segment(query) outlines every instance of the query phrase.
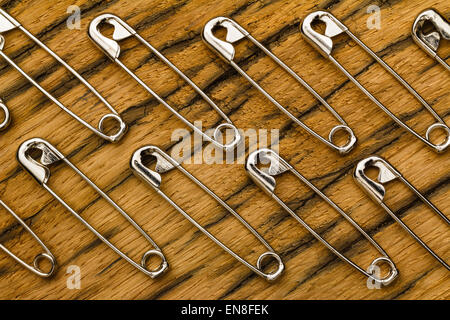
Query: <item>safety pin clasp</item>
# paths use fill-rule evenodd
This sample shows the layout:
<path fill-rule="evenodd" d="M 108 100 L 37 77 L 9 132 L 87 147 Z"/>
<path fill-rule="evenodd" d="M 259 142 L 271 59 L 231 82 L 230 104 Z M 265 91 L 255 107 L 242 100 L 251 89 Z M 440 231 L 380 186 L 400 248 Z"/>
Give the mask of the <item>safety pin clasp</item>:
<path fill-rule="evenodd" d="M 16 28 L 20 26 L 20 23 L 5 11 L 0 8 L 0 33 L 6 32 Z"/>
<path fill-rule="evenodd" d="M 323 56 L 327 57 L 331 54 L 333 47 L 333 42 L 332 38 L 348 30 L 346 26 L 343 24 L 330 13 L 325 11 L 316 11 L 306 16 L 303 23 L 302 22 L 301 31 L 304 36 L 310 43 L 314 47 L 319 50 L 319 51 Z M 322 21 L 326 26 L 325 33 L 321 34 L 312 29 L 312 24 L 317 20 Z"/>
<path fill-rule="evenodd" d="M 246 160 L 246 170 L 251 179 L 264 191 L 275 200 L 293 217 L 301 224 L 318 240 L 339 257 L 363 274 L 374 281 L 386 286 L 393 282 L 398 276 L 398 271 L 395 265 L 384 250 L 380 247 L 376 241 L 372 238 L 349 216 L 329 198 L 297 171 L 286 161 L 274 151 L 266 148 L 262 148 L 251 153 Z M 275 177 L 288 171 L 291 172 L 307 185 L 318 195 L 330 205 L 348 221 L 376 248 L 381 255 L 372 261 L 367 272 L 352 261 L 334 247 L 315 231 L 284 202 L 275 194 L 276 182 Z M 382 277 L 377 276 L 372 272 L 384 263 L 388 265 L 390 271 L 386 276 Z"/>
<path fill-rule="evenodd" d="M 434 58 L 436 57 L 440 42 L 442 36 L 445 40 L 450 40 L 450 23 L 447 22 L 439 12 L 433 9 L 427 9 L 419 14 L 415 20 L 412 27 L 412 34 L 413 38 L 417 44 L 423 48 L 426 52 Z M 431 22 L 435 28 L 436 31 L 433 31 L 427 34 L 423 33 L 423 28 L 426 22 Z"/>
<path fill-rule="evenodd" d="M 240 132 L 232 123 L 228 117 L 195 83 L 180 70 L 160 52 L 143 38 L 130 26 L 120 18 L 112 14 L 102 14 L 90 21 L 89 31 L 88 33 L 91 40 L 114 62 L 118 64 L 123 69 L 149 93 L 177 117 L 194 131 L 216 146 L 226 151 L 233 150 L 242 139 Z M 181 77 L 227 122 L 219 125 L 215 128 L 212 136 L 206 134 L 185 118 L 154 91 L 132 71 L 119 60 L 120 50 L 120 46 L 119 41 L 132 36 L 139 41 Z M 108 38 L 101 34 L 100 27 L 101 23 L 106 23 L 111 24 L 114 28 L 112 39 Z M 224 129 L 230 129 L 233 133 L 233 141 L 223 144 L 220 141 Z"/>
<path fill-rule="evenodd" d="M 22 143 L 17 153 L 17 158 L 22 167 L 30 173 L 37 181 L 40 184 L 96 236 L 120 256 L 137 269 L 152 278 L 155 278 L 167 271 L 168 267 L 168 263 L 162 251 L 147 233 L 120 207 L 104 192 L 87 177 L 66 158 L 53 146 L 48 142 L 40 138 L 33 138 Z M 99 195 L 113 206 L 141 235 L 152 245 L 154 249 L 147 250 L 141 257 L 140 263 L 135 262 L 126 254 L 119 249 L 101 234 L 91 225 L 85 220 L 48 186 L 47 183 L 50 177 L 50 170 L 48 166 L 62 160 L 68 165 L 88 183 L 92 187 L 97 191 Z M 159 267 L 155 270 L 148 269 L 147 265 L 148 259 L 153 256 L 158 256 L 161 260 Z M 38 150 L 42 153 L 35 161 L 35 157 L 29 153 L 33 150 Z"/>
<path fill-rule="evenodd" d="M 354 171 L 354 178 L 361 184 L 368 195 L 378 203 L 383 202 L 386 192 L 383 184 L 401 177 L 401 174 L 391 165 L 385 160 L 377 156 L 371 156 L 359 162 L 356 167 Z M 377 167 L 379 170 L 378 176 L 376 181 L 370 178 L 365 174 L 365 170 L 370 167 Z"/>
<path fill-rule="evenodd" d="M 259 234 L 240 216 L 219 197 L 192 175 L 188 172 L 177 162 L 166 153 L 156 146 L 144 146 L 134 152 L 130 161 L 130 166 L 134 174 L 142 180 L 150 184 L 154 189 L 161 196 L 167 201 L 179 212 L 203 233 L 232 256 L 243 264 L 262 277 L 269 281 L 274 281 L 284 272 L 284 264 L 281 258 Z M 161 174 L 169 171 L 175 168 L 177 168 L 211 196 L 228 211 L 241 221 L 248 230 L 250 230 L 255 237 L 259 239 L 268 250 L 259 256 L 255 266 L 245 260 L 219 240 L 195 220 L 160 189 L 161 183 Z M 274 271 L 269 273 L 263 272 L 263 261 L 270 258 L 274 259 L 279 267 Z M 154 170 L 149 169 L 142 161 L 149 156 L 154 157 L 156 161 Z"/>
<path fill-rule="evenodd" d="M 105 13 L 107 14 L 102 14 L 97 17 L 93 19 L 89 26 L 88 35 L 93 41 L 110 59 L 114 60 L 118 58 L 120 54 L 120 46 L 118 41 L 128 38 L 135 35 L 137 33 L 129 25 L 116 15 Z M 99 28 L 102 23 L 108 23 L 114 27 L 114 31 L 111 39 L 104 36 L 100 32 Z"/>
<path fill-rule="evenodd" d="M 38 138 L 34 138 L 23 143 L 19 148 L 17 155 L 18 162 L 22 165 L 24 169 L 28 171 L 37 181 L 41 185 L 47 183 L 50 177 L 50 170 L 47 166 L 62 160 L 64 159 L 64 155 L 63 155 L 53 146 L 46 141 L 42 139 Z M 36 149 L 41 151 L 40 162 L 36 161 L 29 153 L 29 151 L 34 149 L 35 151 Z"/>
<path fill-rule="evenodd" d="M 130 166 L 133 172 L 142 180 L 150 184 L 156 188 L 160 188 L 162 179 L 160 174 L 170 171 L 176 167 L 173 162 L 166 158 L 167 155 L 162 150 L 155 146 L 149 146 L 147 147 L 143 147 L 134 152 L 130 162 Z M 155 157 L 156 161 L 155 170 L 152 170 L 143 164 L 143 160 L 146 156 L 151 156 Z"/>
<path fill-rule="evenodd" d="M 448 224 L 446 225 L 450 225 L 450 220 L 435 206 L 410 183 L 390 164 L 385 160 L 377 156 L 372 156 L 360 161 L 355 168 L 353 175 L 356 181 L 369 196 L 376 202 L 406 231 L 425 249 L 448 270 L 450 270 L 450 266 L 438 255 L 418 236 L 389 208 L 384 201 L 385 191 L 384 184 L 397 179 L 401 181 L 412 191 L 430 208 Z M 365 170 L 371 167 L 375 167 L 379 169 L 378 177 L 374 180 L 370 178 L 365 174 Z"/>
<path fill-rule="evenodd" d="M 288 163 L 276 154 L 273 150 L 269 149 L 261 149 L 257 151 L 259 152 L 254 152 L 249 155 L 246 162 L 246 170 L 248 174 L 257 185 L 263 189 L 266 193 L 270 195 L 274 193 L 276 185 L 276 179 L 273 177 L 283 173 L 293 168 Z M 269 164 L 269 167 L 257 168 L 259 163 L 265 164 Z"/>
<path fill-rule="evenodd" d="M 234 21 L 228 18 L 224 17 L 217 17 L 212 19 L 206 23 L 202 33 L 202 37 L 205 42 L 209 47 L 218 52 L 220 56 L 224 59 L 228 61 L 233 61 L 235 54 L 235 48 L 232 44 L 248 36 L 249 34 L 247 31 Z M 221 40 L 216 37 L 213 33 L 214 29 L 218 27 L 222 27 L 227 30 L 226 41 Z"/>
<path fill-rule="evenodd" d="M 5 130 L 9 125 L 11 121 L 11 118 L 10 113 L 8 108 L 5 104 L 1 98 L 0 101 L 0 109 L 3 111 L 4 115 L 4 119 L 0 124 L 0 131 Z"/>

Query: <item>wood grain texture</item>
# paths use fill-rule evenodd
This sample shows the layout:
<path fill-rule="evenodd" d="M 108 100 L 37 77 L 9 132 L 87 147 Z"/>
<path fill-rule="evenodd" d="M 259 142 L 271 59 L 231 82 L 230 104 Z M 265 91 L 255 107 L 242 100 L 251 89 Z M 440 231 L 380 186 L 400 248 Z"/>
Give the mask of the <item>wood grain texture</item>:
<path fill-rule="evenodd" d="M 398 126 L 302 38 L 299 31 L 301 19 L 314 10 L 329 10 L 411 84 L 449 124 L 449 74 L 414 43 L 410 35 L 411 25 L 418 13 L 431 6 L 448 16 L 450 9 L 447 1 L 427 0 L 415 1 L 252 1 L 166 0 L 79 1 L 5 0 L 0 5 L 77 70 L 107 98 L 129 125 L 129 132 L 118 145 L 106 143 L 65 114 L 4 61 L 0 61 L 0 94 L 10 109 L 13 117 L 12 126 L 0 136 L 0 197 L 24 219 L 49 247 L 57 258 L 59 270 L 52 279 L 41 279 L 23 269 L 0 251 L 0 299 L 450 299 L 450 274 L 409 236 L 378 206 L 367 197 L 351 178 L 352 170 L 360 159 L 375 154 L 385 157 L 414 185 L 448 216 L 450 209 L 450 159 L 448 154 L 436 154 Z M 211 242 L 151 189 L 132 175 L 128 163 L 133 150 L 150 143 L 168 151 L 176 143 L 170 140 L 174 129 L 186 127 L 97 49 L 86 34 L 89 21 L 105 11 L 121 17 L 206 91 L 239 128 L 280 129 L 279 153 L 348 213 L 384 247 L 401 272 L 395 284 L 378 290 L 368 290 L 364 277 L 329 251 L 249 180 L 241 164 L 214 165 L 190 164 L 185 167 L 235 209 L 257 229 L 282 257 L 286 266 L 285 274 L 275 283 L 267 283 Z M 346 156 L 339 156 L 292 122 L 203 44 L 200 34 L 205 23 L 215 16 L 226 16 L 235 20 L 283 60 L 325 97 L 353 129 L 359 140 L 356 149 Z M 33 180 L 16 162 L 15 154 L 20 143 L 32 137 L 42 137 L 54 145 L 133 217 L 162 248 L 170 264 L 170 272 L 153 281 L 128 264 L 102 243 Z M 92 124 L 96 124 L 106 108 L 60 65 L 17 30 L 5 34 L 5 52 L 61 101 Z M 278 194 L 329 241 L 362 266 L 367 266 L 377 253 L 347 222 L 291 175 L 278 177 Z M 254 264 L 265 248 L 229 214 L 178 171 L 164 175 L 163 190 L 224 242 Z M 50 185 L 91 223 L 138 261 L 148 244 L 103 200 L 73 172 L 62 164 L 53 169 Z M 238 45 L 237 62 L 295 115 L 325 136 L 332 126 L 332 119 L 307 91 L 291 79 L 268 58 L 245 41 Z M 121 59 L 147 83 L 191 121 L 202 120 L 204 127 L 212 127 L 221 122 L 221 118 L 164 64 L 133 39 L 124 41 Z M 423 133 L 433 120 L 424 108 L 387 73 L 356 45 L 344 37 L 336 47 L 336 57 L 373 93 L 418 132 Z M 399 182 L 388 186 L 387 201 L 408 225 L 445 259 L 450 260 L 449 228 Z M 0 241 L 30 262 L 39 248 L 8 214 L 0 209 Z M 71 4 L 81 7 L 81 30 L 71 30 L 66 27 L 67 9 Z M 78 265 L 82 272 L 82 289 L 67 290 L 67 267 Z M 367 28 L 367 7 L 373 3 L 381 7 L 381 30 Z M 443 43 L 441 55 L 448 57 L 450 45 Z"/>

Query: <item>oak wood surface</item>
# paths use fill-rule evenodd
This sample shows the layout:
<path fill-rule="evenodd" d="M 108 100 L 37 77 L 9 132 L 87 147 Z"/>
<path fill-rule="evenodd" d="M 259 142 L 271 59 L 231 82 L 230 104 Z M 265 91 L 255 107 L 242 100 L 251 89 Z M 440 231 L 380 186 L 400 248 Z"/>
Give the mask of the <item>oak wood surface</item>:
<path fill-rule="evenodd" d="M 13 121 L 10 128 L 0 134 L 0 197 L 25 220 L 49 247 L 58 260 L 58 270 L 52 279 L 40 279 L 20 266 L 0 251 L 0 299 L 448 299 L 450 295 L 450 273 L 437 262 L 355 184 L 351 172 L 358 161 L 373 154 L 385 157 L 419 190 L 448 216 L 450 209 L 450 159 L 448 153 L 437 154 L 397 125 L 301 37 L 299 29 L 302 18 L 316 10 L 328 10 L 349 27 L 352 32 L 385 60 L 419 92 L 449 124 L 449 73 L 415 44 L 410 35 L 411 25 L 418 13 L 429 7 L 436 8 L 448 18 L 450 8 L 447 1 L 252 1 L 166 0 L 79 1 L 5 0 L 0 6 L 78 71 L 107 98 L 129 125 L 129 132 L 118 144 L 111 144 L 103 141 L 63 112 L 4 61 L 0 61 L 0 95 L 11 111 Z M 388 252 L 400 271 L 400 278 L 387 288 L 368 290 L 364 276 L 336 257 L 254 184 L 246 174 L 242 164 L 184 164 L 185 168 L 215 192 L 255 227 L 282 257 L 286 267 L 285 274 L 276 282 L 268 283 L 239 263 L 200 232 L 130 171 L 129 162 L 133 150 L 150 143 L 168 151 L 177 143 L 170 138 L 175 129 L 188 129 L 185 125 L 141 88 L 122 70 L 97 49 L 87 36 L 88 23 L 105 11 L 118 15 L 197 83 L 241 129 L 279 129 L 279 153 L 347 212 Z M 14 158 L 21 142 L 34 137 L 47 139 L 131 215 L 161 247 L 170 264 L 170 271 L 158 279 L 151 279 L 132 267 L 101 242 L 30 177 Z M 350 154 L 341 157 L 292 122 L 202 42 L 201 31 L 206 21 L 217 16 L 230 17 L 240 24 L 315 88 L 344 118 L 358 137 L 358 145 Z M 18 30 L 6 32 L 4 52 L 72 110 L 95 126 L 106 108 L 60 65 Z M 288 174 L 278 177 L 277 194 L 329 241 L 361 266 L 367 267 L 378 254 L 347 222 L 295 178 Z M 87 220 L 137 261 L 149 245 L 119 215 L 67 166 L 57 165 L 52 171 L 50 185 Z M 178 171 L 163 174 L 163 190 L 221 240 L 254 264 L 264 247 L 235 219 Z M 237 63 L 295 115 L 325 137 L 335 122 L 326 110 L 307 92 L 260 51 L 245 41 L 238 45 Z M 345 37 L 339 37 L 335 57 L 388 107 L 422 135 L 432 122 L 431 116 L 408 92 L 356 45 Z M 222 121 L 179 77 L 135 40 L 123 41 L 121 60 L 156 91 L 191 121 L 202 120 L 204 128 L 214 127 Z M 449 228 L 403 185 L 396 182 L 387 186 L 387 202 L 409 226 L 446 260 L 450 260 Z M 29 262 L 40 249 L 2 208 L 0 214 L 0 241 Z M 82 274 L 80 290 L 68 290 L 66 269 L 72 265 L 79 266 Z M 381 29 L 367 29 L 367 7 L 374 4 L 381 8 Z M 70 4 L 81 8 L 81 29 L 68 29 L 66 23 Z M 440 55 L 448 57 L 450 46 L 443 41 Z"/>

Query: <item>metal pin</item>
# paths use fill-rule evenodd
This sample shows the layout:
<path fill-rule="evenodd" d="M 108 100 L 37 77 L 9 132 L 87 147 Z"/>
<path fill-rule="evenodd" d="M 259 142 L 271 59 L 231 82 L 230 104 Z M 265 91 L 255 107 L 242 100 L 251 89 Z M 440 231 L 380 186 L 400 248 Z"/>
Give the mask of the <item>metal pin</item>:
<path fill-rule="evenodd" d="M 160 103 L 173 113 L 180 120 L 194 131 L 202 136 L 206 140 L 218 147 L 227 150 L 232 150 L 238 144 L 241 139 L 240 133 L 225 113 L 189 78 L 163 55 L 143 38 L 138 33 L 119 17 L 111 14 L 102 14 L 92 20 L 89 26 L 89 37 L 109 58 L 123 69 Z M 120 44 L 117 42 L 130 37 L 134 37 L 167 65 L 189 84 L 226 122 L 216 127 L 212 136 L 212 138 L 207 135 L 185 118 L 171 106 L 147 85 L 133 72 L 119 60 L 120 52 Z M 233 129 L 234 138 L 232 142 L 227 144 L 223 144 L 219 142 L 222 129 Z M 102 23 L 108 23 L 114 27 L 114 32 L 111 40 L 102 35 L 99 28 Z"/>
<path fill-rule="evenodd" d="M 260 149 L 251 153 L 248 157 L 246 163 L 246 171 L 253 181 L 264 191 L 276 201 L 284 209 L 313 235 L 318 240 L 341 259 L 349 264 L 362 274 L 378 283 L 385 285 L 389 285 L 398 275 L 397 269 L 394 263 L 380 245 L 371 237 L 348 215 L 336 204 L 281 157 L 272 150 L 268 149 Z M 375 270 L 378 265 L 385 263 L 389 266 L 390 270 L 389 274 L 382 278 L 377 277 L 372 271 L 372 275 L 356 264 L 328 242 L 316 232 L 302 219 L 282 200 L 275 194 L 276 182 L 275 176 L 279 175 L 288 171 L 292 173 L 324 200 L 357 229 L 361 234 L 365 238 L 375 247 L 382 256 L 375 259 L 371 264 L 368 270 Z M 258 168 L 258 164 L 263 163 L 269 164 L 269 168 Z"/>
<path fill-rule="evenodd" d="M 387 161 L 380 157 L 376 156 L 371 156 L 359 162 L 355 168 L 354 175 L 355 180 L 368 195 L 376 202 L 398 223 L 423 247 L 436 259 L 450 271 L 450 266 L 432 250 L 398 217 L 396 215 L 383 201 L 386 192 L 383 185 L 393 180 L 398 179 L 408 186 L 421 200 L 444 220 L 447 224 L 450 224 L 450 220 L 426 198 L 412 185 L 391 165 Z M 379 173 L 376 182 L 365 175 L 365 170 L 370 167 L 375 167 L 379 169 Z"/>
<path fill-rule="evenodd" d="M 330 13 L 323 11 L 317 11 L 308 15 L 304 20 L 301 27 L 302 34 L 310 43 L 314 47 L 326 58 L 327 58 L 336 66 L 365 94 L 380 108 L 386 113 L 399 125 L 408 131 L 428 146 L 437 152 L 443 152 L 450 144 L 450 129 L 441 118 L 425 100 L 398 74 L 359 39 L 343 24 Z M 333 47 L 333 42 L 332 37 L 345 33 L 369 54 L 401 83 L 432 115 L 438 121 L 428 127 L 424 138 L 404 123 L 379 101 L 346 70 L 331 54 Z M 444 142 L 440 144 L 435 144 L 431 143 L 429 137 L 430 133 L 438 128 L 443 129 L 447 136 Z M 312 23 L 318 20 L 326 24 L 325 34 L 323 35 L 313 30 Z"/>
<path fill-rule="evenodd" d="M 157 245 L 143 229 L 120 207 L 105 193 L 87 177 L 74 165 L 67 159 L 53 146 L 48 142 L 39 138 L 36 138 L 25 141 L 19 148 L 17 154 L 17 159 L 24 169 L 28 171 L 45 190 L 46 190 L 103 242 L 129 263 L 142 272 L 152 278 L 159 276 L 168 269 L 168 264 L 161 250 Z M 72 169 L 85 181 L 93 188 L 127 220 L 154 248 L 145 252 L 142 257 L 140 265 L 135 262 L 103 236 L 74 210 L 47 185 L 51 172 L 48 166 L 62 161 Z M 161 263 L 157 270 L 148 270 L 146 264 L 151 255 L 161 258 Z M 40 159 L 34 159 L 29 153 L 34 150 L 41 152 Z"/>
<path fill-rule="evenodd" d="M 353 132 L 344 120 L 309 84 L 298 75 L 282 61 L 248 33 L 247 31 L 234 21 L 228 18 L 222 17 L 217 17 L 206 23 L 202 33 L 202 37 L 205 43 L 222 58 L 228 63 L 240 74 L 244 77 L 259 91 L 293 121 L 322 142 L 341 154 L 345 154 L 352 150 L 357 140 Z M 340 123 L 331 130 L 329 134 L 328 140 L 324 138 L 309 127 L 292 114 L 275 99 L 254 80 L 240 67 L 234 62 L 235 50 L 233 44 L 245 38 L 248 39 L 260 49 L 301 84 L 318 100 L 327 108 Z M 348 140 L 345 145 L 341 146 L 336 145 L 333 141 L 334 134 L 341 130 L 345 131 L 349 136 Z M 222 27 L 227 29 L 226 41 L 223 41 L 214 36 L 213 30 L 218 27 Z"/>
<path fill-rule="evenodd" d="M 0 124 L 0 131 L 4 130 L 9 126 L 11 119 L 9 110 L 5 104 L 4 103 L 2 99 L 0 99 L 0 109 L 3 110 L 4 114 L 4 119 Z"/>
<path fill-rule="evenodd" d="M 176 161 L 160 149 L 154 146 L 148 146 L 138 149 L 133 155 L 130 162 L 130 166 L 134 174 L 148 184 L 162 197 L 196 227 L 224 250 L 255 273 L 269 281 L 273 281 L 280 276 L 284 269 L 284 265 L 280 257 L 256 230 L 243 218 L 224 201 L 212 191 L 186 170 Z M 268 251 L 259 256 L 255 267 L 237 254 L 215 237 L 203 227 L 194 219 L 180 207 L 168 196 L 160 189 L 162 180 L 161 174 L 176 168 L 201 188 L 213 198 L 224 208 L 238 219 L 262 244 L 266 247 Z M 278 269 L 271 273 L 266 273 L 262 271 L 262 261 L 268 258 L 272 258 L 276 260 L 278 264 Z M 151 170 L 143 164 L 143 157 L 153 156 L 156 160 L 155 170 Z"/>
<path fill-rule="evenodd" d="M 44 251 L 36 256 L 33 261 L 33 265 L 27 263 L 16 255 L 2 244 L 0 244 L 0 248 L 7 254 L 15 260 L 24 267 L 35 274 L 42 277 L 50 277 L 54 273 L 56 265 L 56 260 L 53 255 L 50 251 L 41 240 L 23 220 L 2 201 L 0 199 L 0 206 L 1 206 L 16 219 L 19 224 L 37 241 Z M 46 272 L 40 268 L 40 263 L 42 260 L 46 260 L 50 262 L 51 266 L 50 270 Z"/>
<path fill-rule="evenodd" d="M 93 132 L 97 135 L 106 140 L 112 142 L 117 142 L 126 133 L 127 127 L 126 125 L 114 108 L 106 101 L 95 88 L 91 85 L 76 71 L 71 67 L 55 53 L 26 29 L 16 20 L 4 10 L 0 9 L 0 55 L 13 67 L 47 97 L 73 118 Z M 5 41 L 2 33 L 18 28 L 20 30 L 28 36 L 33 41 L 60 63 L 80 81 L 112 112 L 103 116 L 100 120 L 98 125 L 98 129 L 92 126 L 70 110 L 41 86 L 24 71 L 11 59 L 3 52 Z M 114 120 L 119 126 L 117 133 L 110 135 L 104 134 L 104 125 L 106 120 Z"/>
<path fill-rule="evenodd" d="M 415 20 L 412 29 L 412 36 L 416 43 L 432 57 L 436 60 L 442 65 L 450 72 L 450 66 L 436 53 L 439 47 L 441 36 L 446 40 L 450 40 L 450 23 L 446 21 L 444 17 L 437 11 L 433 9 L 427 9 L 419 14 Z M 436 30 L 427 34 L 423 34 L 423 27 L 427 21 L 432 23 Z"/>

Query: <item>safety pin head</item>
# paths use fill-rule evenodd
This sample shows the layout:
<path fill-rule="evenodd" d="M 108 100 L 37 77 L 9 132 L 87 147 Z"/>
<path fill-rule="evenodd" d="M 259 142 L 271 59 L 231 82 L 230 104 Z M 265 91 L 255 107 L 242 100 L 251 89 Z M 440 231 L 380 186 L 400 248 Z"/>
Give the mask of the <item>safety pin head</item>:
<path fill-rule="evenodd" d="M 0 33 L 6 32 L 10 30 L 14 29 L 20 26 L 20 23 L 11 16 L 6 12 L 4 10 L 0 9 Z"/>
<path fill-rule="evenodd" d="M 169 171 L 177 166 L 162 150 L 155 146 L 147 146 L 141 148 L 134 152 L 132 157 L 130 161 L 130 166 L 134 174 L 141 179 L 154 187 L 158 189 L 161 185 L 162 179 L 160 174 Z M 149 156 L 153 156 L 156 160 L 155 170 L 149 169 L 143 162 L 144 158 Z"/>
<path fill-rule="evenodd" d="M 28 171 L 41 185 L 47 183 L 50 176 L 50 170 L 48 166 L 64 159 L 64 156 L 54 147 L 48 142 L 40 138 L 33 138 L 22 143 L 18 150 L 17 155 L 17 159 L 24 169 Z M 39 150 L 41 153 L 39 161 L 35 160 L 30 153 L 31 150 Z"/>
<path fill-rule="evenodd" d="M 308 42 L 326 57 L 330 56 L 333 48 L 333 42 L 332 37 L 336 36 L 348 30 L 346 26 L 342 23 L 330 13 L 325 11 L 317 11 L 308 15 L 304 20 L 301 26 L 301 32 L 302 34 Z M 325 34 L 321 34 L 312 29 L 312 24 L 318 20 L 326 24 Z"/>
<path fill-rule="evenodd" d="M 354 177 L 356 180 L 363 188 L 368 194 L 372 198 L 379 203 L 383 202 L 385 194 L 385 189 L 383 184 L 401 177 L 401 174 L 391 165 L 387 161 L 380 157 L 376 156 L 372 156 L 360 161 L 355 168 L 354 173 Z M 376 182 L 370 178 L 365 174 L 365 170 L 370 167 L 375 167 L 379 169 L 379 173 Z"/>
<path fill-rule="evenodd" d="M 4 119 L 0 124 L 0 131 L 4 130 L 5 129 L 9 126 L 11 119 L 10 115 L 9 110 L 5 104 L 4 103 L 2 99 L 0 99 L 0 109 L 3 110 L 4 115 Z"/>
<path fill-rule="evenodd" d="M 120 46 L 117 41 L 123 40 L 136 34 L 136 32 L 126 23 L 120 18 L 115 15 L 111 14 L 102 14 L 92 20 L 89 25 L 88 34 L 91 39 L 110 59 L 114 60 L 118 58 L 120 54 Z M 108 23 L 114 27 L 114 32 L 111 39 L 106 37 L 102 35 L 99 29 L 101 24 Z"/>
<path fill-rule="evenodd" d="M 248 36 L 250 34 L 248 32 L 233 20 L 225 17 L 216 17 L 207 22 L 204 26 L 202 34 L 202 38 L 207 45 L 214 50 L 218 52 L 220 56 L 228 62 L 233 60 L 235 55 L 235 49 L 233 43 L 237 42 L 242 39 Z M 213 33 L 214 29 L 218 27 L 222 27 L 227 30 L 226 41 L 221 40 L 216 37 Z"/>
<path fill-rule="evenodd" d="M 247 159 L 245 168 L 247 173 L 257 185 L 261 187 L 264 191 L 270 195 L 273 194 L 276 186 L 276 181 L 274 176 L 281 174 L 287 171 L 292 169 L 292 167 L 276 153 L 272 149 L 263 148 L 255 151 L 250 154 Z M 268 167 L 260 168 L 257 166 L 260 164 L 268 164 Z"/>
<path fill-rule="evenodd" d="M 437 56 L 437 51 L 439 47 L 441 36 L 446 40 L 450 40 L 450 23 L 447 22 L 440 13 L 433 9 L 427 9 L 419 14 L 415 20 L 412 27 L 412 36 L 416 43 L 424 49 L 427 53 L 433 57 Z M 430 22 L 434 26 L 436 31 L 433 31 L 427 34 L 423 34 L 423 28 L 426 22 Z"/>

